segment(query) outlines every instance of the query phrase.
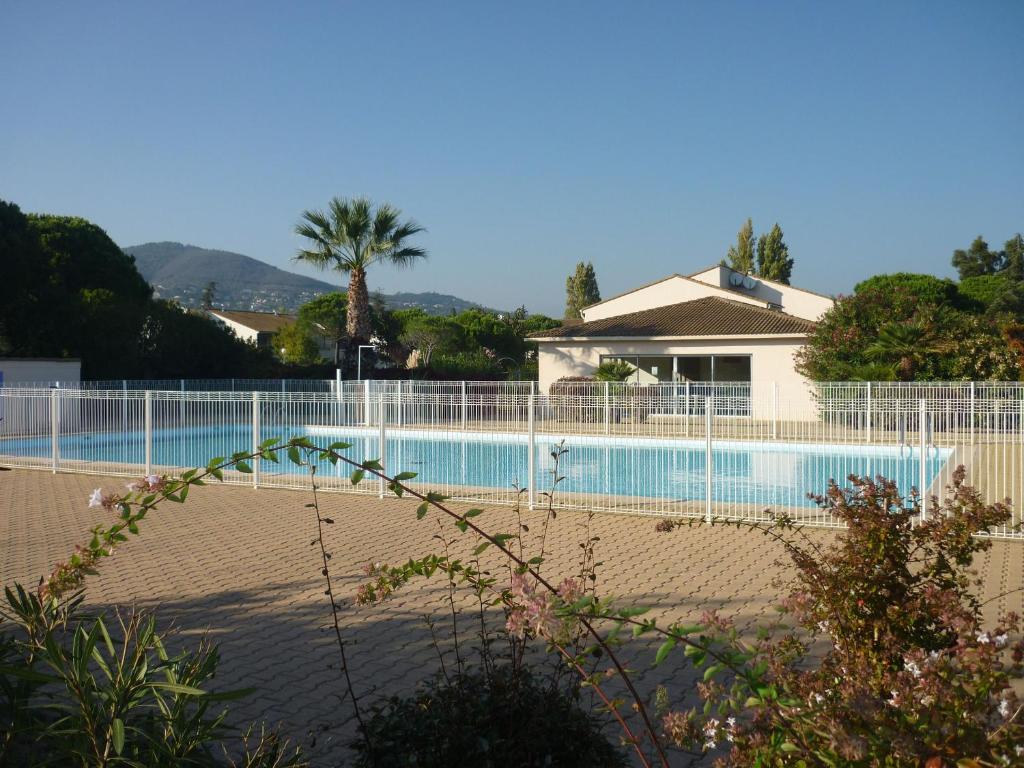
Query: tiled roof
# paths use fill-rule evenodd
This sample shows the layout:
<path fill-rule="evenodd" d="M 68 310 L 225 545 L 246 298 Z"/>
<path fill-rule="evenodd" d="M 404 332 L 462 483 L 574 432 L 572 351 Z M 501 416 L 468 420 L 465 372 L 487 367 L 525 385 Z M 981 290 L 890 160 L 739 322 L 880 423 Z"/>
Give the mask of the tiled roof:
<path fill-rule="evenodd" d="M 738 336 L 792 334 L 810 334 L 816 323 L 778 311 L 717 297 L 705 297 L 694 300 L 534 333 L 531 338 L 643 337 Z"/>
<path fill-rule="evenodd" d="M 275 332 L 288 325 L 292 324 L 297 318 L 293 315 L 251 311 L 229 310 L 210 310 L 210 314 L 220 318 L 234 322 L 258 332 Z"/>

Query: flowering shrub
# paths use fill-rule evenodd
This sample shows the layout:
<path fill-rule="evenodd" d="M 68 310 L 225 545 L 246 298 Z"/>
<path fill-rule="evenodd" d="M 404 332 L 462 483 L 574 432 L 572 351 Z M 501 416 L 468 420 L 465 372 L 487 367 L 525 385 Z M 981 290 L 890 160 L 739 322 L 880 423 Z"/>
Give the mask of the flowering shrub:
<path fill-rule="evenodd" d="M 707 703 L 705 713 L 670 711 L 661 720 L 666 739 L 681 748 L 711 749 L 723 742 L 729 748 L 727 762 L 732 765 L 878 765 L 979 766 L 1024 764 L 1024 728 L 1020 704 L 1010 682 L 1021 675 L 1024 650 L 1019 617 L 1010 613 L 989 630 L 981 626 L 981 604 L 971 591 L 970 564 L 975 554 L 992 546 L 990 540 L 975 535 L 1009 520 L 1008 506 L 984 504 L 978 492 L 965 484 L 962 466 L 955 474 L 950 496 L 931 518 L 921 523 L 916 496 L 908 504 L 891 481 L 852 478 L 848 491 L 833 485 L 819 502 L 847 526 L 834 544 L 823 549 L 810 542 L 783 538 L 797 574 L 782 607 L 799 628 L 776 639 L 764 633 L 754 645 L 743 644 L 729 626 L 706 618 L 700 631 L 707 655 L 716 658 L 699 690 Z M 784 519 L 774 531 L 795 529 Z"/>

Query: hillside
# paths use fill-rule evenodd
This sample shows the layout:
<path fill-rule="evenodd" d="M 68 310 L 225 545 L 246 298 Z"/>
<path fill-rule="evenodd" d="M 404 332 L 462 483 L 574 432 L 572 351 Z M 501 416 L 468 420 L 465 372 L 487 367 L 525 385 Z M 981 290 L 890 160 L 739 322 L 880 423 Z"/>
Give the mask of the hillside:
<path fill-rule="evenodd" d="M 286 271 L 242 254 L 171 242 L 157 242 L 125 247 L 124 251 L 133 256 L 138 269 L 160 298 L 174 299 L 186 306 L 199 306 L 204 287 L 211 281 L 216 283 L 215 304 L 223 308 L 265 311 L 276 310 L 293 311 L 319 294 L 337 290 L 342 282 L 332 283 Z M 388 308 L 403 309 L 418 307 L 431 314 L 444 314 L 481 306 L 454 296 L 431 292 L 405 293 L 382 294 Z"/>

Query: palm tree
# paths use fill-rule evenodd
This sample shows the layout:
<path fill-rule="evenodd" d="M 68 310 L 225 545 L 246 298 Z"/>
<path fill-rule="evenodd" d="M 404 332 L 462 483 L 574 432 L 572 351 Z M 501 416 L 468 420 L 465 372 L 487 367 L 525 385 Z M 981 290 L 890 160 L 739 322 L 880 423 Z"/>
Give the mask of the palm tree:
<path fill-rule="evenodd" d="M 919 365 L 928 355 L 943 352 L 943 345 L 939 344 L 935 338 L 932 330 L 925 322 L 918 322 L 890 323 L 880 328 L 876 340 L 864 350 L 868 357 L 878 361 L 895 363 L 895 371 L 898 379 L 902 381 L 912 381 Z"/>
<path fill-rule="evenodd" d="M 333 269 L 349 276 L 347 303 L 346 332 L 353 342 L 365 342 L 371 337 L 370 306 L 366 280 L 366 271 L 379 261 L 399 266 L 408 266 L 427 255 L 424 249 L 406 244 L 407 239 L 425 230 L 411 219 L 400 223 L 401 211 L 385 202 L 375 207 L 368 198 L 358 197 L 350 200 L 336 197 L 330 201 L 328 212 L 309 210 L 304 212 L 295 232 L 309 241 L 310 248 L 299 251 L 295 259 L 325 269 Z"/>

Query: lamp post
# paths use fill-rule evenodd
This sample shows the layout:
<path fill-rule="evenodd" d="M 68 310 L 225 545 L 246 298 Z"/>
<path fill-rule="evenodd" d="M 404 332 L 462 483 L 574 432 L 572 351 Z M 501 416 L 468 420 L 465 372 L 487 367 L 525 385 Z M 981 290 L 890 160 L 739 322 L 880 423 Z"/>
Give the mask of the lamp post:
<path fill-rule="evenodd" d="M 375 349 L 375 345 L 371 344 L 366 345 L 359 345 L 357 351 L 357 380 L 361 380 L 361 355 L 363 349 Z"/>

